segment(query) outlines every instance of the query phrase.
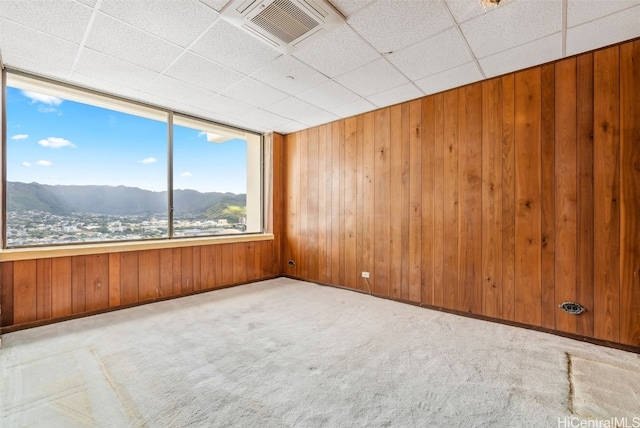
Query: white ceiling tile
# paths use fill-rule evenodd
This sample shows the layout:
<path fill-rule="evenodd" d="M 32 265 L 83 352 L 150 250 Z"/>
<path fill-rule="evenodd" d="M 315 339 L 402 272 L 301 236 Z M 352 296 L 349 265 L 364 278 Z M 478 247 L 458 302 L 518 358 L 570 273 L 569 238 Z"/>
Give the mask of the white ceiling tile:
<path fill-rule="evenodd" d="M 343 16 L 348 17 L 357 11 L 363 8 L 372 3 L 375 0 L 330 0 L 331 3 Z"/>
<path fill-rule="evenodd" d="M 227 22 L 219 19 L 190 49 L 206 58 L 210 59 L 238 72 L 249 74 L 262 67 L 280 56 L 279 52 Z"/>
<path fill-rule="evenodd" d="M 389 61 L 395 65 L 398 69 L 411 79 L 416 80 L 442 71 L 454 67 L 472 60 L 465 43 L 461 38 L 457 30 L 452 28 L 430 38 L 388 56 Z"/>
<path fill-rule="evenodd" d="M 443 91 L 477 81 L 482 80 L 482 75 L 474 62 L 470 62 L 468 63 L 419 80 L 415 82 L 422 90 L 426 94 L 431 94 Z"/>
<path fill-rule="evenodd" d="M 247 122 L 253 124 L 253 127 L 260 127 L 260 128 L 272 130 L 280 126 L 291 122 L 291 120 L 267 111 L 257 108 L 244 111 L 242 118 Z"/>
<path fill-rule="evenodd" d="M 68 80 L 70 73 L 70 69 L 60 67 L 54 62 L 49 61 L 45 62 L 41 62 L 35 61 L 30 58 L 23 57 L 13 51 L 2 50 L 2 60 L 5 65 L 13 69 L 26 71 L 37 70 L 39 76 L 47 77 L 59 80 Z"/>
<path fill-rule="evenodd" d="M 274 131 L 284 135 L 287 134 L 299 131 L 308 128 L 308 125 L 299 122 L 293 121 L 278 127 L 274 129 Z"/>
<path fill-rule="evenodd" d="M 134 89 L 144 89 L 159 74 L 150 70 L 92 50 L 83 48 L 78 61 L 74 70 L 75 72 L 110 82 L 116 83 Z"/>
<path fill-rule="evenodd" d="M 359 100 L 332 109 L 332 112 L 342 118 L 350 117 L 359 114 L 371 111 L 377 108 L 375 105 L 364 99 L 359 99 Z"/>
<path fill-rule="evenodd" d="M 12 66 L 11 58 L 17 58 L 18 57 L 32 59 L 37 63 L 53 64 L 56 68 L 71 69 L 78 49 L 78 45 L 46 34 L 14 22 L 0 19 L 0 38 L 3 60 L 6 65 Z"/>
<path fill-rule="evenodd" d="M 200 0 L 202 3 L 206 5 L 219 12 L 223 9 L 226 4 L 229 3 L 229 0 Z"/>
<path fill-rule="evenodd" d="M 566 43 L 566 55 L 572 55 L 616 43 L 621 40 L 626 40 L 640 37 L 640 5 L 606 17 L 567 30 Z"/>
<path fill-rule="evenodd" d="M 300 122 L 304 123 L 310 127 L 328 123 L 332 122 L 341 118 L 335 115 L 328 112 L 323 111 L 323 112 L 310 116 L 300 119 Z"/>
<path fill-rule="evenodd" d="M 290 97 L 275 104 L 270 107 L 270 111 L 276 114 L 293 120 L 300 121 L 300 119 L 322 113 L 322 110 L 306 102 L 294 97 Z"/>
<path fill-rule="evenodd" d="M 292 56 L 284 55 L 278 58 L 266 66 L 252 74 L 251 77 L 266 84 L 292 95 L 294 95 L 328 80 L 328 77 L 320 73 Z M 294 77 L 292 80 L 288 76 Z"/>
<path fill-rule="evenodd" d="M 367 43 L 359 36 L 348 25 L 344 25 L 329 33 L 294 52 L 294 56 L 328 76 L 334 77 L 362 66 L 380 57 L 380 54 Z"/>
<path fill-rule="evenodd" d="M 161 72 L 182 52 L 182 48 L 135 28 L 128 24 L 104 14 L 98 13 L 95 19 L 85 45 L 92 49 L 137 65 Z M 114 34 L 121 40 L 126 40 L 126 43 L 114 43 Z"/>
<path fill-rule="evenodd" d="M 572 27 L 610 15 L 617 12 L 631 7 L 640 5 L 640 0 L 610 0 L 606 1 L 600 0 L 568 0 L 567 13 L 567 27 Z M 640 22 L 636 22 L 636 26 L 640 27 Z"/>
<path fill-rule="evenodd" d="M 416 87 L 412 82 L 384 92 L 367 97 L 367 100 L 379 107 L 383 107 L 418 98 L 424 96 L 421 90 Z"/>
<path fill-rule="evenodd" d="M 562 33 L 557 33 L 535 41 L 479 60 L 479 62 L 487 77 L 492 77 L 548 62 L 562 56 Z"/>
<path fill-rule="evenodd" d="M 93 7 L 96 5 L 97 1 L 98 0 L 76 0 L 88 6 Z"/>
<path fill-rule="evenodd" d="M 242 118 L 247 111 L 255 110 L 253 106 L 221 95 L 217 95 L 201 107 L 207 110 L 213 114 L 218 114 L 233 117 Z"/>
<path fill-rule="evenodd" d="M 328 81 L 297 95 L 297 97 L 325 110 L 330 110 L 338 106 L 356 101 L 361 98 L 352 92 L 333 81 Z"/>
<path fill-rule="evenodd" d="M 248 76 L 222 93 L 222 95 L 261 108 L 267 108 L 271 105 L 288 97 L 289 95 L 281 91 L 271 87 L 261 82 L 259 82 L 249 77 Z"/>
<path fill-rule="evenodd" d="M 379 1 L 354 14 L 349 18 L 348 23 L 381 53 L 394 52 L 437 33 L 453 25 L 448 12 L 440 1 Z"/>
<path fill-rule="evenodd" d="M 465 0 L 445 0 L 449 8 L 457 23 L 462 23 L 477 16 L 492 12 L 495 8 L 491 7 L 484 9 L 479 0 L 475 1 Z"/>
<path fill-rule="evenodd" d="M 146 92 L 166 99 L 167 100 L 180 102 L 181 104 L 195 106 L 198 99 L 200 103 L 207 103 L 218 95 L 185 82 L 166 76 L 159 76 L 146 88 Z"/>
<path fill-rule="evenodd" d="M 461 25 L 461 29 L 476 57 L 481 58 L 521 45 L 525 44 L 562 30 L 562 1 L 512 0 L 498 7 L 493 11 L 485 16 L 480 16 Z"/>
<path fill-rule="evenodd" d="M 139 99 L 145 93 L 122 85 L 116 82 L 106 80 L 76 72 L 77 73 L 73 73 L 73 83 L 78 86 L 92 89 L 104 93 L 124 97 L 131 99 Z"/>
<path fill-rule="evenodd" d="M 153 0 L 105 0 L 100 3 L 101 11 L 158 36 L 184 47 L 188 46 L 207 28 L 217 19 L 218 13 L 204 4 L 196 0 L 163 1 Z"/>
<path fill-rule="evenodd" d="M 221 92 L 242 79 L 243 75 L 192 53 L 187 52 L 166 70 L 165 74 L 183 81 L 192 83 L 208 90 L 215 92 Z"/>
<path fill-rule="evenodd" d="M 0 17 L 5 18 L 12 21 L 74 43 L 79 44 L 82 40 L 93 10 L 92 8 L 72 0 L 58 0 L 52 5 L 50 4 L 54 2 L 14 0 L 0 0 Z"/>
<path fill-rule="evenodd" d="M 366 97 L 399 86 L 408 82 L 407 79 L 383 58 L 382 58 L 360 68 L 335 78 L 337 82 L 361 96 Z"/>

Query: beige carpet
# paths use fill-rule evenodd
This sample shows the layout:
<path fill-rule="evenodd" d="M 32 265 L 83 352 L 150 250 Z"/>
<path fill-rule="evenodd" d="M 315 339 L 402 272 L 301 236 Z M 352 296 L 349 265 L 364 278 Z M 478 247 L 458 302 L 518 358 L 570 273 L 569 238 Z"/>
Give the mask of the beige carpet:
<path fill-rule="evenodd" d="M 0 427 L 237 427 L 466 426 L 530 426 L 543 427 L 574 426 L 587 418 L 600 423 L 615 419 L 639 426 L 640 355 L 591 345 L 551 335 L 428 310 L 347 291 L 282 278 L 3 335 L 0 353 Z"/>

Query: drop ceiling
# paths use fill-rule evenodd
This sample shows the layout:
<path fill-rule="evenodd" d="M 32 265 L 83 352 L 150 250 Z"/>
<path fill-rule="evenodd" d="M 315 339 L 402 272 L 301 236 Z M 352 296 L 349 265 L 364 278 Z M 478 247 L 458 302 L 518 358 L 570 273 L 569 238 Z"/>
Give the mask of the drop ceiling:
<path fill-rule="evenodd" d="M 478 0 L 330 0 L 346 18 L 346 23 L 290 54 L 283 54 L 220 18 L 227 0 L 0 0 L 0 54 L 4 66 L 252 130 L 287 133 L 339 119 L 634 38 L 640 37 L 640 0 L 511 0 L 484 11 Z"/>

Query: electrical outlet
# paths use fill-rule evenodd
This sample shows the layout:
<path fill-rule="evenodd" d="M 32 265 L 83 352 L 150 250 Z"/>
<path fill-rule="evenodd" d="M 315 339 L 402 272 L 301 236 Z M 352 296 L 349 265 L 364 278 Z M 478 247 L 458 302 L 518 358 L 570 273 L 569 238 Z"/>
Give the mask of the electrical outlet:
<path fill-rule="evenodd" d="M 370 276 L 369 272 L 367 272 L 363 271 L 362 274 L 362 278 L 369 278 Z"/>

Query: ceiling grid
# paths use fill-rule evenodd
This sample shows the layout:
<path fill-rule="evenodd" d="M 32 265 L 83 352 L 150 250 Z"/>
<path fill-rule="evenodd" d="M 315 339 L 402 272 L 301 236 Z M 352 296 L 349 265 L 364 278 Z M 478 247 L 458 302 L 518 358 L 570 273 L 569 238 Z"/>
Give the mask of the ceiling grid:
<path fill-rule="evenodd" d="M 258 131 L 291 132 L 471 83 L 630 39 L 640 37 L 640 0 L 509 0 L 485 11 L 477 0 L 328 0 L 346 19 L 345 23 L 285 55 L 219 17 L 228 0 L 48 0 L 45 7 L 41 0 L 2 0 L 0 7 L 0 57 L 6 67 L 111 94 Z"/>

